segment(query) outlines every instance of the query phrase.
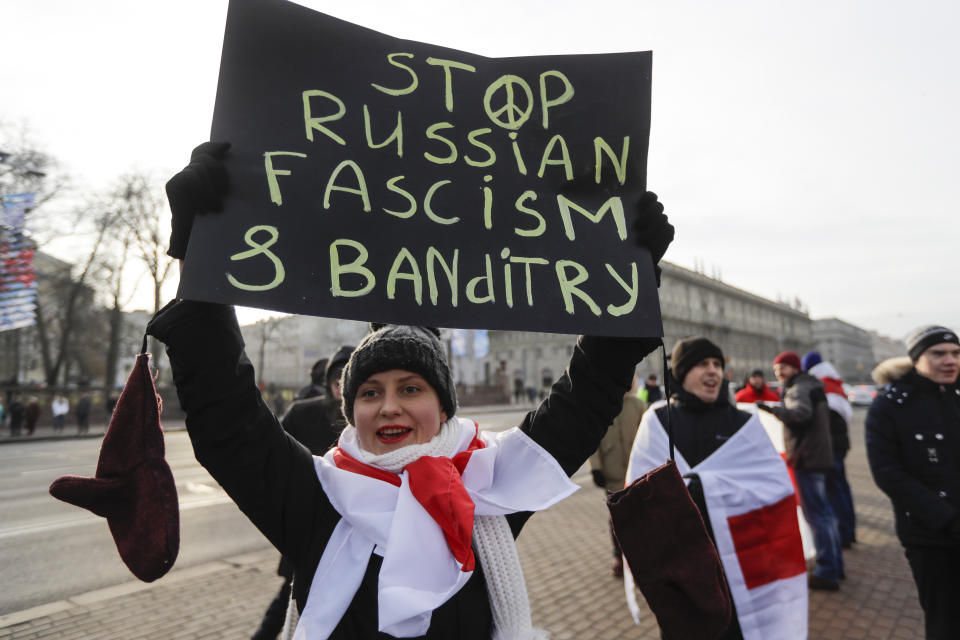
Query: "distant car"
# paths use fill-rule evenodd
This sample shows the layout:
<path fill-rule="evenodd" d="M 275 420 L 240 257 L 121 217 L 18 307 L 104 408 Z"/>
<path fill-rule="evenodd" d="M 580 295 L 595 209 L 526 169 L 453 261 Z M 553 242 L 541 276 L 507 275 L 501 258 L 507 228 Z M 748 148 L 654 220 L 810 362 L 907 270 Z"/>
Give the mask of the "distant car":
<path fill-rule="evenodd" d="M 877 394 L 876 386 L 872 385 L 861 384 L 851 386 L 848 392 L 848 399 L 852 406 L 869 406 Z"/>

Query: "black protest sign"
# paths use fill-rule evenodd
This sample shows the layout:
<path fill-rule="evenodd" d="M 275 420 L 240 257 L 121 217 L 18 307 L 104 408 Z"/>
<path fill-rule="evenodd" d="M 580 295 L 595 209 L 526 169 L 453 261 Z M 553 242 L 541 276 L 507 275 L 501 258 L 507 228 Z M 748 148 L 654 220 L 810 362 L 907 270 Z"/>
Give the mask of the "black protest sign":
<path fill-rule="evenodd" d="M 200 216 L 193 228 L 179 296 L 331 317 L 467 328 L 515 329 L 614 335 L 662 335 L 653 264 L 630 231 L 645 184 L 650 109 L 650 53 L 491 58 L 387 36 L 281 0 L 230 0 L 211 139 L 233 143 L 225 159 L 232 185 L 222 214 Z"/>

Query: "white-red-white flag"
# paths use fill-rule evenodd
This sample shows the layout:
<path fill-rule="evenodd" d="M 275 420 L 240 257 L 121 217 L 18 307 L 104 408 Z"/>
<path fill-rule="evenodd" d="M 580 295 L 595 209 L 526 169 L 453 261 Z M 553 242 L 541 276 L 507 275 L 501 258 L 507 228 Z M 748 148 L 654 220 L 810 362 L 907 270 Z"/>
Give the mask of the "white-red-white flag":
<path fill-rule="evenodd" d="M 743 635 L 746 640 L 796 640 L 806 638 L 808 602 L 807 577 L 794 488 L 785 463 L 775 448 L 759 418 L 755 414 L 725 443 L 692 469 L 677 450 L 675 460 L 681 475 L 697 473 L 703 486 L 707 509 L 717 548 L 725 571 Z M 664 403 L 658 403 L 645 412 L 633 446 L 626 481 L 630 482 L 663 463 L 670 456 L 667 434 L 655 411 Z M 638 613 L 631 607 L 635 620 Z"/>
<path fill-rule="evenodd" d="M 826 396 L 829 407 L 840 415 L 847 423 L 851 420 L 853 411 L 843 387 L 843 379 L 830 362 L 821 362 L 809 369 L 808 373 L 816 377 L 823 383 Z"/>

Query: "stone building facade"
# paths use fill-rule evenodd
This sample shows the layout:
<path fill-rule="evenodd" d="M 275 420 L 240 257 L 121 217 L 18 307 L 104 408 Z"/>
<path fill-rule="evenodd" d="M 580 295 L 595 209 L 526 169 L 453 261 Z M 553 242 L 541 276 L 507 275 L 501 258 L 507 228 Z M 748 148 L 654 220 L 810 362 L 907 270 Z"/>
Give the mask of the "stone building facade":
<path fill-rule="evenodd" d="M 0 332 L 0 383 L 37 385 L 45 383 L 45 376 L 42 341 L 38 328 L 36 324 L 18 329 Z M 60 315 L 66 299 L 74 285 L 72 276 L 73 264 L 64 261 L 42 251 L 36 251 L 33 262 L 36 277 L 38 311 L 46 322 L 48 338 L 55 343 L 51 348 L 58 347 L 61 330 Z M 78 289 L 72 340 L 67 344 L 61 381 L 72 383 L 90 378 L 91 357 L 101 348 L 103 336 L 95 333 L 98 328 L 92 317 L 101 311 L 94 303 L 94 290 L 85 284 Z"/>
<path fill-rule="evenodd" d="M 892 338 L 886 335 L 882 335 L 875 331 L 870 331 L 871 340 L 874 359 L 874 366 L 887 359 L 907 355 L 907 349 L 903 340 Z"/>
<path fill-rule="evenodd" d="M 518 402 L 542 397 L 555 380 L 563 373 L 573 351 L 577 336 L 572 335 L 514 331 L 491 331 L 489 333 L 490 352 L 488 357 L 491 363 L 487 370 L 492 370 L 496 373 L 487 383 L 501 387 L 504 395 Z"/>
<path fill-rule="evenodd" d="M 664 328 L 664 340 L 669 350 L 682 337 L 693 335 L 703 335 L 720 345 L 727 359 L 727 372 L 733 381 L 739 383 L 754 369 L 763 369 L 768 377 L 772 376 L 772 360 L 780 351 L 793 350 L 801 354 L 810 349 L 813 343 L 811 321 L 807 313 L 782 302 L 773 301 L 727 284 L 718 279 L 669 263 L 663 263 L 660 297 Z M 655 366 L 651 367 L 648 358 L 644 365 L 647 370 L 657 371 Z"/>
<path fill-rule="evenodd" d="M 662 283 L 659 291 L 664 330 L 664 340 L 668 354 L 678 339 L 692 335 L 704 335 L 721 345 L 727 358 L 727 371 L 734 383 L 740 383 L 752 369 L 759 368 L 772 377 L 772 360 L 780 351 L 791 349 L 802 353 L 813 347 L 811 321 L 807 313 L 781 302 L 772 301 L 727 284 L 718 279 L 663 261 Z M 511 392 L 517 387 L 534 388 L 538 396 L 548 381 L 552 382 L 562 373 L 573 350 L 575 336 L 525 332 L 489 331 L 491 365 L 487 370 L 500 371 Z M 637 367 L 641 377 L 653 372 L 662 378 L 662 357 L 657 351 Z"/>
<path fill-rule="evenodd" d="M 356 345 L 368 330 L 368 324 L 363 322 L 310 316 L 288 315 L 269 318 L 241 327 L 247 355 L 256 369 L 258 382 L 287 389 L 298 389 L 308 383 L 310 369 L 318 359 L 328 356 L 341 345 Z"/>

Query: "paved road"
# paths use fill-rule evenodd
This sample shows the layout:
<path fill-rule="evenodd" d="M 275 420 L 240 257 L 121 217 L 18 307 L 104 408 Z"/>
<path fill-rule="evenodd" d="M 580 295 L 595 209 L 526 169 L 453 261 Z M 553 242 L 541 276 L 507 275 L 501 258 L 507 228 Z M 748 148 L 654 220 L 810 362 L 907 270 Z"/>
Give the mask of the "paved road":
<path fill-rule="evenodd" d="M 148 585 L 127 579 L 125 583 L 0 617 L 0 640 L 36 640 L 51 638 L 106 640 L 142 638 L 231 639 L 248 637 L 259 621 L 264 608 L 279 585 L 274 573 L 277 553 L 267 550 L 238 557 L 229 557 L 186 568 L 180 564 L 161 581 Z M 624 603 L 622 583 L 609 576 L 609 539 L 601 491 L 591 486 L 588 475 L 579 475 L 583 489 L 556 506 L 530 519 L 518 541 L 536 624 L 549 630 L 552 640 L 578 640 L 659 639 L 655 618 L 645 610 L 640 626 L 634 626 Z M 854 491 L 858 520 L 858 544 L 845 555 L 848 577 L 839 593 L 810 592 L 810 639 L 923 639 L 922 618 L 908 567 L 893 532 L 892 514 L 888 501 L 871 482 L 863 450 L 863 410 L 857 410 L 851 426 L 853 445 L 848 461 L 849 476 Z M 510 423 L 509 416 L 489 420 Z"/>
<path fill-rule="evenodd" d="M 0 615 L 127 581 L 131 575 L 120 560 L 104 520 L 80 509 L 53 499 L 46 489 L 55 478 L 68 474 L 91 476 L 95 471 L 100 443 L 98 437 L 6 443 L 0 450 L 0 584 L 16 587 L 0 589 Z M 266 540 L 239 511 L 213 479 L 196 461 L 185 432 L 169 430 L 166 434 L 166 457 L 176 480 L 181 512 L 181 546 L 176 567 L 183 568 L 267 548 Z M 463 416 L 476 418 L 485 429 L 500 430 L 516 425 L 523 413 L 508 409 L 476 412 L 464 411 Z"/>
<path fill-rule="evenodd" d="M 131 575 L 121 561 L 104 520 L 86 511 L 56 500 L 48 494 L 47 487 L 57 477 L 67 474 L 90 476 L 94 475 L 100 444 L 100 439 L 71 439 L 7 444 L 0 448 L 0 585 L 0 615 L 129 580 Z M 187 567 L 224 557 L 264 548 L 265 540 L 196 461 L 184 432 L 167 433 L 167 459 L 174 473 L 181 507 L 181 546 L 177 567 Z"/>

